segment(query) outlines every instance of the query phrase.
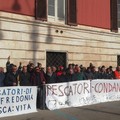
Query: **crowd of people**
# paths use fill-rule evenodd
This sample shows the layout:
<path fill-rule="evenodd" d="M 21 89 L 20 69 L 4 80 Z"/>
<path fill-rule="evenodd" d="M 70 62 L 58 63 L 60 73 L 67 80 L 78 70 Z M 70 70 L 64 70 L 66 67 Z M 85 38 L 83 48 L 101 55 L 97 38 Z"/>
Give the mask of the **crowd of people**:
<path fill-rule="evenodd" d="M 54 66 L 48 66 L 46 69 L 46 73 L 44 70 L 41 63 L 38 63 L 36 67 L 32 62 L 27 63 L 29 64 L 23 67 L 21 61 L 19 66 L 20 67 L 18 67 L 12 63 L 10 63 L 10 57 L 8 57 L 8 60 L 6 64 L 6 72 L 4 72 L 4 70 L 1 66 L 0 69 L 0 87 L 5 86 L 19 86 L 17 85 L 24 86 L 37 86 L 39 87 L 43 85 L 44 84 L 56 83 L 74 81 L 81 80 L 85 80 L 102 79 L 120 79 L 120 66 L 117 66 L 115 71 L 113 71 L 112 66 L 109 66 L 107 69 L 104 65 L 100 67 L 98 67 L 98 70 L 91 62 L 90 64 L 87 68 L 82 65 L 79 66 L 78 64 L 69 64 L 67 68 L 62 67 L 64 66 L 59 66 L 58 68 Z"/>
<path fill-rule="evenodd" d="M 87 68 L 82 65 L 74 64 L 69 64 L 67 68 L 62 67 L 64 66 L 59 66 L 58 68 L 55 66 L 49 66 L 45 69 L 47 70 L 45 72 L 43 67 L 42 69 L 42 64 L 38 62 L 36 67 L 32 62 L 27 63 L 29 64 L 23 67 L 21 61 L 18 67 L 12 63 L 10 63 L 10 57 L 8 57 L 8 59 L 6 63 L 6 72 L 4 72 L 4 70 L 1 66 L 0 69 L 0 87 L 9 86 L 36 86 L 41 89 L 38 89 L 38 94 L 37 104 L 41 104 L 40 107 L 43 106 L 45 99 L 45 97 L 43 97 L 45 94 L 43 88 L 44 85 L 46 84 L 57 83 L 75 81 L 85 80 L 104 79 L 116 79 L 120 80 L 120 66 L 117 66 L 115 71 L 113 71 L 112 66 L 109 66 L 107 69 L 104 65 L 100 67 L 98 67 L 98 70 L 91 62 Z M 38 102 L 41 101 L 42 99 L 42 102 Z"/>

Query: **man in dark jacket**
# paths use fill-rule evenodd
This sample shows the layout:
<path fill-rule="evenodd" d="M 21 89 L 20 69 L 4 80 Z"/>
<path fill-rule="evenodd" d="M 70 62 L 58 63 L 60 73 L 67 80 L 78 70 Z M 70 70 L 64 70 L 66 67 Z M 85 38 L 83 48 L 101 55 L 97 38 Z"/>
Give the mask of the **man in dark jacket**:
<path fill-rule="evenodd" d="M 47 67 L 46 76 L 46 83 L 49 83 L 47 84 L 52 83 L 56 83 L 57 81 L 57 77 L 56 73 L 53 72 L 51 67 Z"/>
<path fill-rule="evenodd" d="M 74 72 L 74 70 L 73 69 L 69 69 L 67 76 L 67 81 L 69 82 L 77 80 L 76 79 Z"/>
<path fill-rule="evenodd" d="M 96 67 L 94 65 L 92 68 L 93 79 L 99 79 L 100 77 L 100 75 L 96 69 Z"/>
<path fill-rule="evenodd" d="M 85 76 L 87 80 L 93 80 L 94 78 L 93 74 L 90 67 L 88 67 L 85 73 Z"/>
<path fill-rule="evenodd" d="M 5 86 L 18 86 L 19 84 L 18 80 L 19 82 L 19 72 L 17 70 L 17 66 L 15 65 L 13 65 L 11 71 L 12 72 L 7 73 L 5 79 Z"/>
<path fill-rule="evenodd" d="M 35 86 L 40 87 L 47 82 L 46 81 L 46 80 L 42 71 L 41 72 L 39 67 L 35 67 L 34 71 L 31 76 L 31 82 L 32 86 Z"/>
<path fill-rule="evenodd" d="M 114 73 L 109 69 L 111 68 L 107 68 L 106 71 L 107 79 L 114 79 Z"/>
<path fill-rule="evenodd" d="M 75 80 L 79 80 L 77 81 L 81 80 L 85 80 L 86 79 L 84 73 L 85 72 L 81 72 L 81 68 L 79 67 L 78 67 L 76 72 L 75 75 Z"/>
<path fill-rule="evenodd" d="M 35 67 L 33 74 L 31 76 L 31 82 L 33 86 L 37 86 L 38 90 L 37 88 L 37 107 L 41 109 L 45 109 L 45 86 L 43 85 L 47 82 L 46 81 L 42 70 L 41 72 L 39 67 Z"/>
<path fill-rule="evenodd" d="M 101 67 L 101 73 L 99 73 L 100 79 L 107 79 L 106 69 L 104 65 Z"/>
<path fill-rule="evenodd" d="M 22 72 L 21 72 L 19 76 L 20 86 L 30 86 L 31 85 L 30 78 L 30 74 L 31 73 L 27 72 L 27 66 L 23 66 Z"/>
<path fill-rule="evenodd" d="M 4 70 L 1 66 L 0 68 L 0 87 L 3 87 L 4 85 L 4 81 L 5 75 Z"/>
<path fill-rule="evenodd" d="M 57 83 L 65 82 L 69 82 L 68 81 L 67 75 L 65 70 L 63 70 L 61 75 L 59 76 L 57 76 Z"/>

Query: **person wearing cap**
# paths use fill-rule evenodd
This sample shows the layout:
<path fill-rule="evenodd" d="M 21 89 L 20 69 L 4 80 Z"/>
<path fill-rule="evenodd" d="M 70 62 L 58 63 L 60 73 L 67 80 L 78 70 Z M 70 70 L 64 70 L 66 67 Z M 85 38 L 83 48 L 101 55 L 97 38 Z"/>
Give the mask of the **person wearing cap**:
<path fill-rule="evenodd" d="M 61 75 L 59 76 L 57 76 L 57 83 L 66 82 L 68 82 L 68 78 L 66 72 L 66 70 L 63 70 Z"/>
<path fill-rule="evenodd" d="M 64 68 L 63 66 L 59 66 L 58 69 L 57 76 L 61 76 L 63 72 Z"/>
<path fill-rule="evenodd" d="M 119 79 L 120 81 L 120 66 L 117 66 L 115 72 L 114 70 L 114 75 L 115 79 Z"/>

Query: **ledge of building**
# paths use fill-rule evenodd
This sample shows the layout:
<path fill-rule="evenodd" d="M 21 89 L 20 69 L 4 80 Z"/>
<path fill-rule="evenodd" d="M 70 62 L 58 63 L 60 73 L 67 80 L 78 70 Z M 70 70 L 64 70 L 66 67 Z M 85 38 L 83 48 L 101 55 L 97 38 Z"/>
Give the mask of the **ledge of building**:
<path fill-rule="evenodd" d="M 64 29 L 62 30 L 67 29 L 71 30 L 69 31 L 73 31 L 73 30 L 78 32 L 82 32 L 85 33 L 83 32 L 87 33 L 86 32 L 98 34 L 110 35 L 112 34 L 114 36 L 119 37 L 120 33 L 120 32 L 116 33 L 112 32 L 111 31 L 107 29 L 99 28 L 88 26 L 82 25 L 74 26 L 70 26 L 68 25 L 55 23 L 43 21 L 37 20 L 36 21 L 35 17 L 34 17 L 23 15 L 11 13 L 0 11 L 0 20 L 5 19 L 9 21 L 10 21 L 14 22 L 13 21 L 21 23 L 25 23 L 29 24 L 28 23 L 32 25 L 33 24 L 40 26 L 45 26 L 58 27 Z"/>

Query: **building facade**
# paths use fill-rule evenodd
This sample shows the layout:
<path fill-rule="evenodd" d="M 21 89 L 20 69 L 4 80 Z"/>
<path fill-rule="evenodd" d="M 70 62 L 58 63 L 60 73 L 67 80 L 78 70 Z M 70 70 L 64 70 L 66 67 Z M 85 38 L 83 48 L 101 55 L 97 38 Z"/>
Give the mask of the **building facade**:
<path fill-rule="evenodd" d="M 26 65 L 29 61 L 33 61 L 35 64 L 38 62 L 42 63 L 44 68 L 49 65 L 54 65 L 58 66 L 61 65 L 66 66 L 70 63 L 73 63 L 81 65 L 88 66 L 92 62 L 95 66 L 99 66 L 103 65 L 116 67 L 117 64 L 119 64 L 120 52 L 120 34 L 119 30 L 120 24 L 120 0 L 4 0 L 0 0 L 0 66 L 5 66 L 8 56 L 11 56 L 11 61 L 17 65 L 21 62 Z"/>

